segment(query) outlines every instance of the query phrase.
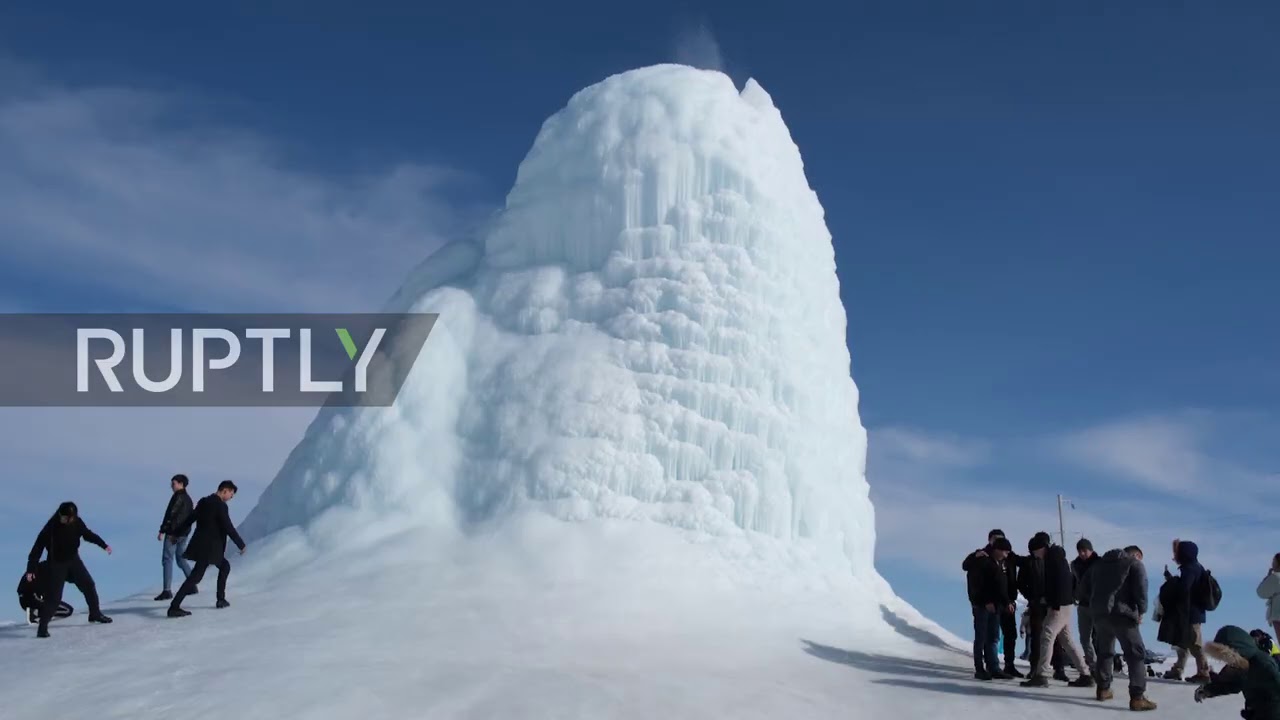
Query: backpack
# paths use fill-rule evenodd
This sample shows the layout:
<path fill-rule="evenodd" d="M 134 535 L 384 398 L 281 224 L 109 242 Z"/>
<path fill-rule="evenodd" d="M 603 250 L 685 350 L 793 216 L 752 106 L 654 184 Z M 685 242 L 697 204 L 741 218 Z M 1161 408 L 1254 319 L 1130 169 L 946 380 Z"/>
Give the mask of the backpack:
<path fill-rule="evenodd" d="M 1222 590 L 1218 582 L 1206 568 L 1193 589 L 1196 604 L 1207 611 L 1215 611 L 1222 600 Z"/>

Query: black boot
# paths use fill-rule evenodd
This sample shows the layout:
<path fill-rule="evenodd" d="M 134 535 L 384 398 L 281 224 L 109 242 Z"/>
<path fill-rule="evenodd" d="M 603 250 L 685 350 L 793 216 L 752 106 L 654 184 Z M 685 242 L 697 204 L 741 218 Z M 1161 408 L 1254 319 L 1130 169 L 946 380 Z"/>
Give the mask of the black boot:
<path fill-rule="evenodd" d="M 1038 675 L 1034 675 L 1020 684 L 1021 687 L 1044 688 L 1049 687 L 1048 681 L 1044 676 Z"/>
<path fill-rule="evenodd" d="M 154 598 L 154 600 L 157 601 L 171 600 L 173 596 L 169 590 L 165 590 Z"/>
<path fill-rule="evenodd" d="M 221 609 L 225 608 L 230 607 L 230 603 L 224 598 L 222 599 L 218 599 L 215 604 L 216 608 Z"/>
<path fill-rule="evenodd" d="M 49 638 L 50 636 L 47 627 L 42 626 L 38 628 L 36 638 Z"/>
<path fill-rule="evenodd" d="M 167 616 L 171 618 L 177 618 L 189 616 L 191 613 L 179 607 L 170 607 L 167 612 Z"/>
<path fill-rule="evenodd" d="M 1026 676 L 1018 670 L 1012 662 L 1010 662 L 1005 665 L 1003 673 L 1014 678 L 1022 678 Z"/>
<path fill-rule="evenodd" d="M 88 617 L 88 622 L 92 623 L 109 624 L 113 622 L 112 618 L 99 612 L 98 613 L 92 614 Z"/>

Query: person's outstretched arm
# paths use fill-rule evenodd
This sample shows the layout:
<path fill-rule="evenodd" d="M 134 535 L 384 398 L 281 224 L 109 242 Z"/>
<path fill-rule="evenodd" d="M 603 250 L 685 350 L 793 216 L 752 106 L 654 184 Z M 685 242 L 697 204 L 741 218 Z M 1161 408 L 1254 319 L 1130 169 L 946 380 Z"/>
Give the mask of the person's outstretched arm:
<path fill-rule="evenodd" d="M 109 545 L 98 535 L 88 528 L 81 518 L 77 518 L 76 522 L 78 523 L 81 537 L 85 540 L 105 550 L 110 550 Z"/>

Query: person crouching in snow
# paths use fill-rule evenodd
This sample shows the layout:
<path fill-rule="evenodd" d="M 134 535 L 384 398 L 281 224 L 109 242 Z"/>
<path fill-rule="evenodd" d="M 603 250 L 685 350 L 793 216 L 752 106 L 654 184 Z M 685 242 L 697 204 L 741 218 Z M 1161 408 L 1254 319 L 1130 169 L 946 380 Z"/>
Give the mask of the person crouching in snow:
<path fill-rule="evenodd" d="M 1198 688 L 1195 694 L 1196 703 L 1208 698 L 1242 692 L 1246 706 L 1240 715 L 1247 720 L 1280 720 L 1280 670 L 1267 652 L 1260 648 L 1255 638 L 1238 626 L 1228 625 L 1219 630 L 1213 642 L 1204 646 L 1205 654 L 1225 663 L 1223 670 L 1212 674 L 1208 683 Z"/>
<path fill-rule="evenodd" d="M 44 592 L 43 588 L 48 576 L 48 561 L 41 561 L 37 566 L 35 572 L 22 575 L 17 590 L 20 606 L 23 610 L 28 624 L 37 624 L 44 604 Z M 53 619 L 61 619 L 67 617 L 74 613 L 74 608 L 64 601 L 60 601 L 54 613 Z"/>

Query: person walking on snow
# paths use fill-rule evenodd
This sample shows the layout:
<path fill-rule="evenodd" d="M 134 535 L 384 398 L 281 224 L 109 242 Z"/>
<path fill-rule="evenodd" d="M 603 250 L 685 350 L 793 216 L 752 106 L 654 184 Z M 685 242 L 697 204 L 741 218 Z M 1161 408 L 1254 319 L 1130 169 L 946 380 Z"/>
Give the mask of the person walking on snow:
<path fill-rule="evenodd" d="M 1266 601 L 1266 619 L 1271 625 L 1276 639 L 1280 642 L 1280 552 L 1272 558 L 1270 569 L 1257 588 L 1257 595 Z"/>
<path fill-rule="evenodd" d="M 999 627 L 1003 645 L 1004 665 L 1002 673 L 1014 677 L 1024 676 L 1015 666 L 1016 647 L 1019 634 L 1016 614 L 1012 612 L 1005 612 L 1002 607 L 999 615 L 1000 623 Z M 1005 575 L 1010 598 L 1016 600 L 1017 590 L 1017 569 L 1021 558 L 1011 551 L 998 564 Z M 989 555 L 992 543 L 999 538 L 1007 538 L 1001 529 L 992 529 L 988 535 L 988 544 L 983 548 L 975 551 L 965 558 L 961 568 L 967 573 L 975 560 Z"/>
<path fill-rule="evenodd" d="M 1174 540 L 1174 559 L 1179 568 L 1179 576 L 1173 576 L 1166 567 L 1164 573 L 1166 581 L 1176 579 L 1176 593 L 1172 593 L 1167 597 L 1162 594 L 1160 598 L 1166 620 L 1182 607 L 1186 607 L 1186 619 L 1190 626 L 1189 633 L 1179 644 L 1175 644 L 1176 660 L 1174 666 L 1163 675 L 1164 679 L 1181 680 L 1190 654 L 1195 659 L 1196 674 L 1187 681 L 1203 683 L 1209 681 L 1209 665 L 1203 650 L 1202 627 L 1207 618 L 1205 608 L 1195 589 L 1206 571 L 1198 561 L 1198 547 L 1194 542 Z"/>
<path fill-rule="evenodd" d="M 170 485 L 172 493 L 162 520 L 157 538 L 162 544 L 163 589 L 161 593 L 155 597 L 156 601 L 170 600 L 173 596 L 171 592 L 172 572 L 175 561 L 186 579 L 191 573 L 191 566 L 184 556 L 187 545 L 187 533 L 177 534 L 176 530 L 193 511 L 193 503 L 187 491 L 189 480 L 183 473 L 172 476 Z M 197 591 L 193 588 L 192 595 Z"/>
<path fill-rule="evenodd" d="M 1041 630 L 1039 645 L 1041 649 L 1038 666 L 1033 666 L 1030 678 L 1021 685 L 1027 687 L 1047 687 L 1052 651 L 1045 652 L 1061 642 L 1067 660 L 1080 674 L 1078 678 L 1068 683 L 1071 687 L 1092 687 L 1094 683 L 1087 665 L 1071 632 L 1071 622 L 1074 604 L 1074 585 L 1072 572 L 1063 547 L 1055 544 L 1049 545 L 1043 536 L 1039 535 L 1028 544 L 1032 553 L 1044 565 L 1044 597 L 1047 610 Z"/>
<path fill-rule="evenodd" d="M 997 644 L 1001 615 L 1006 613 L 1012 614 L 1014 610 L 1005 572 L 1002 565 L 1012 547 L 1006 538 L 998 537 L 989 545 L 983 557 L 977 557 L 968 563 L 967 580 L 968 594 L 974 618 L 974 632 L 973 657 L 976 679 L 985 681 L 1011 679 L 1009 675 L 1001 672 L 997 650 Z"/>
<path fill-rule="evenodd" d="M 1146 697 L 1146 650 L 1139 627 L 1148 608 L 1148 583 L 1141 550 L 1135 545 L 1122 550 L 1114 549 L 1106 552 L 1085 577 L 1081 593 L 1089 598 L 1089 608 L 1092 615 L 1096 658 L 1096 699 L 1102 703 L 1114 697 L 1111 688 L 1114 675 L 1112 658 L 1118 641 L 1128 666 L 1130 701 L 1130 711 L 1148 711 L 1156 709 L 1156 704 Z"/>
<path fill-rule="evenodd" d="M 38 534 L 29 555 L 26 580 L 34 582 L 39 568 L 41 555 L 47 552 L 47 576 L 44 587 L 43 606 L 40 611 L 37 637 L 49 638 L 48 624 L 58 610 L 66 581 L 72 582 L 83 595 L 88 606 L 88 621 L 92 623 L 109 623 L 113 620 L 101 612 L 95 582 L 79 555 L 79 546 L 82 539 L 100 547 L 111 555 L 112 549 L 102 538 L 88 528 L 78 514 L 78 509 L 74 502 L 63 502 Z"/>
<path fill-rule="evenodd" d="M 247 549 L 231 520 L 227 503 L 236 495 L 237 487 L 232 481 L 222 481 L 215 493 L 201 499 L 191 514 L 175 529 L 178 534 L 185 534 L 194 523 L 195 530 L 185 554 L 186 559 L 192 560 L 195 564 L 174 598 L 167 612 L 168 616 L 173 618 L 187 616 L 191 613 L 181 608 L 182 601 L 195 590 L 209 566 L 218 567 L 216 608 L 230 607 L 225 596 L 226 584 L 230 569 L 230 564 L 225 557 L 227 538 L 231 539 L 243 555 Z"/>

